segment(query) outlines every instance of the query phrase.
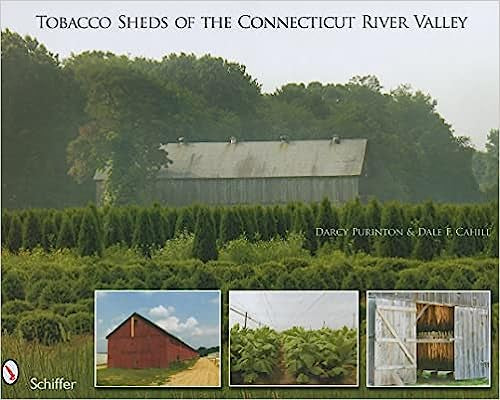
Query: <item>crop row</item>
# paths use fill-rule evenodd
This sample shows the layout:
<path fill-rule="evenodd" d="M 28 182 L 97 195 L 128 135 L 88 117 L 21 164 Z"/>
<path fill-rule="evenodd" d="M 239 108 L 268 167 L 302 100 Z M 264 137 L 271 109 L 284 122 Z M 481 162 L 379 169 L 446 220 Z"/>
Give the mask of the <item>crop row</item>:
<path fill-rule="evenodd" d="M 302 327 L 294 327 L 285 331 L 278 333 L 268 327 L 254 329 L 242 328 L 237 324 L 231 328 L 231 340 L 230 347 L 231 359 L 230 369 L 235 384 L 242 383 L 248 384 L 266 382 L 272 374 L 274 378 L 278 380 L 283 368 L 294 378 L 297 384 L 337 382 L 353 373 L 357 366 L 357 330 L 345 327 L 336 330 L 326 327 L 316 330 L 308 330 Z M 269 382 L 276 384 L 280 382 Z"/>
<path fill-rule="evenodd" d="M 260 206 L 209 207 L 198 205 L 180 208 L 162 207 L 158 205 L 150 207 L 107 207 L 99 209 L 92 205 L 85 208 L 59 210 L 49 209 L 35 209 L 11 211 L 4 210 L 2 216 L 2 246 L 14 252 L 39 246 L 48 251 L 66 248 L 76 248 L 81 255 L 103 255 L 103 249 L 118 244 L 131 248 L 137 248 L 146 256 L 163 247 L 167 241 L 192 233 L 195 239 L 191 250 L 193 257 L 206 261 L 218 258 L 218 253 L 225 244 L 240 237 L 244 237 L 251 242 L 287 237 L 293 232 L 304 236 L 304 247 L 312 254 L 326 244 L 349 254 L 361 252 L 386 257 L 409 257 L 426 260 L 441 256 L 465 257 L 475 255 L 498 257 L 498 208 L 497 203 L 470 205 L 437 204 L 430 202 L 422 204 L 379 203 L 375 199 L 364 205 L 357 200 L 338 206 L 333 205 L 326 199 L 320 203 L 307 204 L 291 203 L 286 205 Z M 339 228 L 350 232 L 354 229 L 417 229 L 422 227 L 429 230 L 462 227 L 488 228 L 490 235 L 485 237 L 451 235 L 429 236 L 374 237 L 359 235 L 349 235 L 336 237 L 318 235 L 316 228 Z"/>
<path fill-rule="evenodd" d="M 26 251 L 16 254 L 5 251 L 2 255 L 2 328 L 13 334 L 26 313 L 35 318 L 38 312 L 68 318 L 72 314 L 92 311 L 94 289 L 222 289 L 224 306 L 227 307 L 227 290 L 234 289 L 358 290 L 377 289 L 465 290 L 478 289 L 491 290 L 493 303 L 498 302 L 498 260 L 493 258 L 460 258 L 427 262 L 407 259 L 374 257 L 367 255 L 347 255 L 338 251 L 328 252 L 320 251 L 313 257 L 303 250 L 301 240 L 290 241 L 286 240 L 252 243 L 239 239 L 228 244 L 228 249 L 221 252 L 221 260 L 205 263 L 192 259 L 174 261 L 174 255 L 179 252 L 178 247 L 153 254 L 151 258 L 144 257 L 136 252 L 120 248 L 107 249 L 104 257 L 81 257 L 68 250 L 49 253 L 40 250 Z M 68 327 L 70 332 L 86 331 L 92 328 Z M 181 249 L 189 239 L 178 239 Z M 54 340 L 63 340 L 62 335 L 57 335 Z M 223 338 L 228 338 L 224 331 Z"/>

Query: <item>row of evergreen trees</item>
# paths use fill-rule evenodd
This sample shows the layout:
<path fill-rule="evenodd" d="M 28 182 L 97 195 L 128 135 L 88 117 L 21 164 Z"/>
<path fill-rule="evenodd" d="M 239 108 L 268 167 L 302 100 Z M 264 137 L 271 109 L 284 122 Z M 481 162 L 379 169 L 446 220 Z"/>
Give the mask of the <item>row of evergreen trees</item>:
<path fill-rule="evenodd" d="M 2 245 L 12 252 L 40 246 L 47 251 L 66 248 L 76 248 L 81 256 L 97 255 L 101 257 L 104 248 L 119 244 L 140 250 L 147 257 L 156 249 L 160 249 L 166 241 L 187 234 L 194 234 L 193 256 L 204 261 L 217 259 L 217 249 L 229 242 L 242 236 L 251 241 L 285 238 L 290 231 L 304 235 L 304 247 L 313 254 L 324 244 L 351 254 L 361 252 L 386 257 L 411 257 L 427 261 L 441 255 L 458 256 L 486 255 L 498 258 L 498 207 L 496 203 L 472 205 L 437 204 L 430 202 L 422 204 L 402 204 L 395 202 L 382 204 L 374 199 L 364 205 L 358 200 L 334 207 L 327 198 L 319 203 L 308 204 L 292 203 L 286 205 L 210 207 L 198 205 L 180 208 L 163 207 L 158 205 L 147 207 L 130 206 L 97 208 L 93 205 L 83 208 L 59 210 L 45 209 L 33 209 L 17 211 L 2 211 Z M 365 236 L 316 236 L 316 227 L 345 229 L 349 232 L 354 228 L 384 228 L 403 229 L 424 227 L 428 229 L 449 227 L 453 229 L 460 227 L 491 228 L 491 235 L 487 237 L 454 235 L 381 237 Z"/>

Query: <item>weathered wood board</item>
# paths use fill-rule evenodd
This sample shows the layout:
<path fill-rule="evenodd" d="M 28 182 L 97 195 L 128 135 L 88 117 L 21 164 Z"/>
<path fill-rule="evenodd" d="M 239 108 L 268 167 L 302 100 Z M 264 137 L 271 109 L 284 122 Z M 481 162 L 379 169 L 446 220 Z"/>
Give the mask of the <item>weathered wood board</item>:
<path fill-rule="evenodd" d="M 371 300 L 375 303 L 374 313 L 372 320 L 374 324 L 373 337 L 373 382 L 375 386 L 415 384 L 417 377 L 417 355 L 416 332 L 416 319 L 417 311 L 415 302 L 405 300 L 376 298 Z"/>
<path fill-rule="evenodd" d="M 483 308 L 463 307 L 455 307 L 455 332 L 454 353 L 455 379 L 460 380 L 469 379 L 473 379 L 489 377 L 490 360 L 489 335 L 489 321 L 488 310 Z"/>

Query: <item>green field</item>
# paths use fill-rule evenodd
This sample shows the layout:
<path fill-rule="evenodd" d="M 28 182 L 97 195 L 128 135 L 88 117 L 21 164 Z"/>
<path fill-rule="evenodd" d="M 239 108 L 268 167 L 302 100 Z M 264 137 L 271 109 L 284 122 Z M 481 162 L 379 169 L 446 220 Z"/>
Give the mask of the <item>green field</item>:
<path fill-rule="evenodd" d="M 114 368 L 101 368 L 97 369 L 96 374 L 97 380 L 96 384 L 99 386 L 157 386 L 164 385 L 170 375 L 193 366 L 197 359 L 186 361 L 173 363 L 167 368 L 130 369 Z"/>
<path fill-rule="evenodd" d="M 70 342 L 49 347 L 26 343 L 19 339 L 6 336 L 2 340 L 2 358 L 10 357 L 20 361 L 21 371 L 20 381 L 13 386 L 3 386 L 3 398 L 46 398 L 50 397 L 61 398 L 69 397 L 76 398 L 233 398 L 400 398 L 498 398 L 498 336 L 494 337 L 493 354 L 492 388 L 441 388 L 367 389 L 365 385 L 365 338 L 363 334 L 360 343 L 360 388 L 279 389 L 245 388 L 228 388 L 227 347 L 222 350 L 223 388 L 202 390 L 161 388 L 155 389 L 122 389 L 94 388 L 93 339 L 87 336 L 75 338 Z M 69 393 L 62 391 L 33 391 L 28 388 L 28 381 L 31 377 L 48 378 L 60 376 L 77 381 L 76 389 Z"/>
<path fill-rule="evenodd" d="M 5 398 L 69 397 L 92 398 L 100 397 L 231 398 L 402 398 L 498 398 L 498 259 L 490 250 L 495 237 L 467 242 L 406 241 L 408 257 L 382 256 L 395 250 L 391 242 L 369 241 L 320 242 L 294 231 L 283 236 L 276 234 L 263 241 L 259 232 L 251 240 L 241 235 L 229 241 L 227 234 L 242 234 L 223 230 L 230 226 L 226 220 L 235 217 L 234 211 L 224 211 L 216 232 L 217 259 L 205 262 L 193 256 L 193 249 L 202 242 L 198 234 L 184 231 L 185 223 L 199 215 L 195 208 L 176 210 L 177 224 L 167 218 L 162 220 L 174 236 L 160 245 L 149 242 L 151 235 L 142 236 L 141 229 L 151 233 L 155 227 L 149 213 L 167 212 L 168 217 L 172 210 L 131 208 L 114 210 L 121 216 L 137 214 L 132 243 L 122 242 L 111 244 L 110 230 L 114 208 L 98 210 L 91 208 L 59 211 L 21 211 L 11 214 L 8 245 L 19 243 L 19 248 L 2 247 L 2 359 L 13 358 L 19 361 L 21 368 L 21 380 L 12 387 L 2 387 Z M 230 289 L 360 290 L 360 388 L 296 389 L 228 388 L 228 293 Z M 188 389 L 94 389 L 93 331 L 94 327 L 94 291 L 98 289 L 222 289 L 222 344 L 223 388 L 198 390 Z M 493 339 L 492 388 L 444 388 L 366 389 L 365 384 L 365 306 L 364 297 L 366 289 L 491 290 Z M 62 377 L 78 382 L 74 391 L 33 391 L 28 388 L 29 379 Z M 56 248 L 48 240 L 52 222 L 60 224 L 61 232 L 70 237 L 76 226 L 80 226 L 79 240 L 68 248 Z M 374 210 L 354 203 L 340 211 L 347 222 L 357 212 L 367 216 Z M 470 209 L 458 206 L 459 215 L 470 214 L 479 220 L 490 218 L 484 212 L 493 210 L 490 205 Z M 297 221 L 314 212 L 314 218 L 321 220 L 321 207 L 301 206 Z M 415 249 L 430 247 L 435 250 L 433 260 L 421 259 Z M 425 209 L 409 204 L 405 209 L 409 221 Z M 439 207 L 442 216 L 453 215 L 453 208 Z M 43 215 L 47 225 L 41 230 L 38 217 Z M 82 251 L 93 251 L 96 247 L 100 250 L 93 255 L 82 255 Z M 469 244 L 467 253 L 462 253 L 462 244 Z M 387 216 L 397 208 L 386 207 Z M 182 233 L 175 234 L 173 226 L 180 227 Z M 268 227 L 260 226 L 260 232 L 271 231 Z M 59 234 L 60 244 L 68 238 Z M 43 248 L 38 245 L 39 240 L 49 247 Z M 218 209 L 210 209 L 215 216 Z"/>

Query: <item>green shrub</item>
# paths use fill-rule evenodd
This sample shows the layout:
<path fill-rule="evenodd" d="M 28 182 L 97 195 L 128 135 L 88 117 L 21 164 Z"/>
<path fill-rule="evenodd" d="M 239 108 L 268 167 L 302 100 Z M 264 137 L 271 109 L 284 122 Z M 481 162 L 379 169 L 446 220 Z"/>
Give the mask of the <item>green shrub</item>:
<path fill-rule="evenodd" d="M 9 271 L 2 275 L 2 297 L 3 301 L 6 301 L 25 298 L 25 281 L 23 275 L 17 271 Z"/>
<path fill-rule="evenodd" d="M 123 219 L 118 209 L 113 208 L 108 211 L 105 219 L 104 228 L 104 246 L 107 247 L 125 242 L 125 240 L 122 223 Z"/>
<path fill-rule="evenodd" d="M 73 314 L 83 312 L 89 312 L 87 304 L 73 303 L 57 303 L 50 305 L 50 309 L 53 313 L 61 316 L 66 317 Z"/>
<path fill-rule="evenodd" d="M 2 333 L 10 334 L 14 333 L 18 325 L 20 316 L 15 314 L 9 314 L 2 311 L 1 321 L 2 329 Z"/>
<path fill-rule="evenodd" d="M 17 328 L 17 330 L 22 338 L 29 341 L 37 341 L 45 345 L 51 345 L 59 342 L 68 340 L 68 333 L 66 327 L 66 321 L 61 317 L 49 312 L 43 312 L 39 310 L 27 313 L 20 319 Z"/>
<path fill-rule="evenodd" d="M 149 210 L 150 215 L 150 219 L 152 227 L 153 237 L 152 243 L 155 248 L 161 248 L 166 240 L 166 235 L 164 227 L 164 221 L 160 206 L 156 203 L 151 210 Z"/>
<path fill-rule="evenodd" d="M 49 308 L 52 304 L 61 303 L 72 303 L 75 299 L 75 294 L 69 282 L 65 282 L 61 280 L 59 281 L 51 281 L 45 286 L 41 292 L 39 299 L 39 306 L 43 308 Z"/>
<path fill-rule="evenodd" d="M 42 230 L 42 246 L 45 251 L 49 251 L 55 248 L 57 239 L 58 233 L 54 220 L 54 217 L 51 215 L 47 215 L 43 221 Z"/>
<path fill-rule="evenodd" d="M 78 239 L 78 248 L 80 256 L 95 256 L 93 255 L 102 256 L 102 247 L 100 231 L 97 219 L 94 213 L 90 209 L 86 209 L 84 213 L 79 232 Z"/>
<path fill-rule="evenodd" d="M 12 218 L 12 214 L 6 210 L 2 210 L 1 219 L 1 240 L 2 246 L 7 244 L 8 232 L 9 232 L 10 224 Z"/>
<path fill-rule="evenodd" d="M 146 209 L 141 209 L 137 217 L 133 238 L 133 243 L 134 247 L 138 249 L 145 257 L 150 257 L 154 242 L 154 234 L 149 213 Z"/>
<path fill-rule="evenodd" d="M 194 233 L 195 221 L 193 214 L 192 209 L 188 207 L 184 207 L 177 216 L 176 220 L 175 231 L 175 236 L 186 235 L 184 234 Z"/>
<path fill-rule="evenodd" d="M 300 234 L 291 233 L 286 240 L 276 239 L 268 241 L 260 241 L 252 243 L 244 238 L 240 238 L 227 243 L 220 251 L 219 259 L 223 261 L 230 261 L 239 264 L 257 264 L 269 261 L 280 261 L 287 257 L 310 257 L 307 250 L 303 248 L 304 239 Z"/>
<path fill-rule="evenodd" d="M 218 255 L 214 224 L 211 214 L 207 208 L 204 207 L 200 209 L 198 216 L 194 235 L 193 248 L 193 257 L 197 258 L 204 262 L 211 260 L 216 260 Z"/>
<path fill-rule="evenodd" d="M 77 304 L 78 306 L 82 306 L 82 310 L 84 310 L 93 313 L 94 311 L 94 301 L 93 297 L 91 298 L 78 300 Z"/>
<path fill-rule="evenodd" d="M 15 213 L 11 220 L 9 230 L 7 241 L 7 247 L 12 253 L 17 253 L 22 246 L 22 226 L 21 221 L 18 215 Z"/>
<path fill-rule="evenodd" d="M 71 314 L 67 317 L 67 324 L 70 330 L 70 332 L 77 335 L 91 333 L 93 332 L 94 322 L 93 314 L 86 312 L 79 312 Z"/>
<path fill-rule="evenodd" d="M 35 308 L 32 304 L 27 301 L 23 300 L 16 299 L 12 301 L 4 302 L 2 305 L 2 314 L 13 314 L 17 315 L 27 311 L 31 311 Z"/>
<path fill-rule="evenodd" d="M 26 249 L 32 249 L 41 244 L 41 240 L 42 234 L 40 221 L 38 215 L 33 211 L 28 211 L 28 212 L 23 222 L 23 232 L 22 247 Z"/>
<path fill-rule="evenodd" d="M 32 282 L 27 291 L 26 299 L 31 303 L 35 305 L 38 305 L 40 296 L 43 290 L 48 284 L 48 280 L 43 279 L 33 282 Z"/>
<path fill-rule="evenodd" d="M 62 218 L 60 227 L 56 243 L 56 248 L 61 249 L 66 248 L 70 248 L 75 247 L 76 242 L 75 237 L 75 229 L 73 226 L 72 221 L 66 214 Z"/>
<path fill-rule="evenodd" d="M 187 260 L 192 258 L 192 253 L 194 238 L 194 234 L 183 234 L 178 237 L 167 241 L 162 249 L 160 249 L 152 255 L 152 259 L 159 263 L 167 263 L 171 261 Z"/>
<path fill-rule="evenodd" d="M 235 209 L 231 208 L 226 208 L 223 212 L 221 217 L 220 236 L 220 240 L 222 244 L 228 243 L 229 241 L 234 240 L 240 237 L 243 233 L 243 226 L 240 215 Z"/>

